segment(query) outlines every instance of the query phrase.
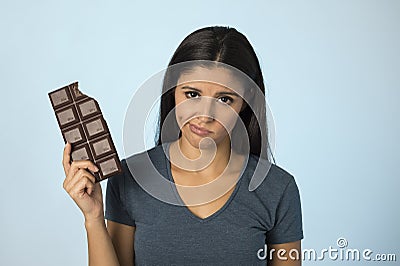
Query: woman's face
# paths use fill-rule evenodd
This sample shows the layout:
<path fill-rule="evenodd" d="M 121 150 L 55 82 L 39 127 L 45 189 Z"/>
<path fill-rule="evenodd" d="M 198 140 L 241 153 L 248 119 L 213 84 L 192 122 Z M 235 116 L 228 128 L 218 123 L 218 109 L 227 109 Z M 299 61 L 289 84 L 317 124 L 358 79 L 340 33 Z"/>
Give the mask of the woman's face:
<path fill-rule="evenodd" d="M 202 69 L 197 71 L 182 75 L 175 90 L 176 116 L 177 121 L 182 133 L 182 137 L 194 147 L 199 148 L 201 140 L 208 137 L 213 139 L 216 145 L 229 138 L 228 131 L 230 133 L 239 117 L 238 115 L 243 106 L 244 102 L 238 91 L 229 88 L 220 84 L 231 84 L 231 78 L 228 73 L 224 72 L 219 73 L 219 80 L 230 79 L 229 81 L 216 83 L 202 80 L 209 70 L 213 75 L 218 74 L 215 69 Z M 200 82 L 198 76 L 203 76 Z"/>

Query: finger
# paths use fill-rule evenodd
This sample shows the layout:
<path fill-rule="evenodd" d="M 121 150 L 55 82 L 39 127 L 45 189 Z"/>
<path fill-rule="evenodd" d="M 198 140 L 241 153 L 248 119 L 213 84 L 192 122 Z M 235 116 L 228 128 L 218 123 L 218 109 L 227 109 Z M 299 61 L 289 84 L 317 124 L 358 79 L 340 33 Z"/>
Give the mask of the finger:
<path fill-rule="evenodd" d="M 72 162 L 68 173 L 65 181 L 66 182 L 68 183 L 76 173 L 79 169 L 88 169 L 92 171 L 92 172 L 96 172 L 99 170 L 96 165 L 92 162 L 88 160 L 81 160 L 79 161 L 74 161 Z"/>
<path fill-rule="evenodd" d="M 93 171 L 91 172 L 96 172 L 100 170 L 98 168 L 92 161 L 88 160 L 80 160 L 78 161 L 73 161 L 71 164 L 71 170 L 74 171 L 78 170 L 79 169 L 87 169 Z"/>
<path fill-rule="evenodd" d="M 97 183 L 99 186 L 100 184 L 95 182 L 91 179 L 92 180 L 90 180 L 93 186 L 88 187 L 87 192 L 89 195 L 93 195 L 91 194 L 97 189 L 96 185 L 97 187 Z M 100 188 L 101 190 L 101 187 Z"/>
<path fill-rule="evenodd" d="M 64 188 L 68 194 L 69 193 L 72 197 L 72 194 L 71 194 L 75 187 L 81 182 L 82 182 L 82 179 L 87 179 L 93 182 L 94 178 L 86 171 L 82 169 L 80 169 L 72 178 L 69 182 L 65 182 L 64 184 Z"/>
<path fill-rule="evenodd" d="M 87 171 L 84 169 L 78 169 L 75 174 L 74 173 L 73 175 L 71 170 L 69 175 L 64 182 L 64 189 L 68 192 L 70 192 L 73 187 L 82 179 L 84 178 L 88 178 L 90 180 L 94 183 L 95 183 L 95 177 Z"/>
<path fill-rule="evenodd" d="M 65 174 L 67 175 L 70 169 L 71 164 L 70 163 L 71 143 L 67 142 L 64 148 L 63 154 L 63 158 L 62 162 Z"/>
<path fill-rule="evenodd" d="M 74 198 L 82 198 L 87 191 L 88 189 L 93 190 L 94 183 L 93 185 L 93 183 L 88 177 L 84 176 L 71 188 L 70 193 L 70 195 Z"/>

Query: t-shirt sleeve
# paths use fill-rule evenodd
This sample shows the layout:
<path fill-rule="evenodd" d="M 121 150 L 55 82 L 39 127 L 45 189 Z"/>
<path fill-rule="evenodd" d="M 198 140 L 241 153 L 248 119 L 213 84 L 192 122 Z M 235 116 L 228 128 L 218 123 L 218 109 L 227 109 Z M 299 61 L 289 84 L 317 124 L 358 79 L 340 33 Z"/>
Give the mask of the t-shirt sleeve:
<path fill-rule="evenodd" d="M 131 226 L 135 226 L 135 222 L 132 216 L 127 212 L 126 207 L 125 182 L 126 175 L 122 174 L 113 176 L 108 178 L 107 182 L 105 206 L 105 218 L 112 221 Z"/>
<path fill-rule="evenodd" d="M 298 188 L 293 177 L 292 176 L 284 191 L 279 202 L 277 207 L 274 226 L 271 230 L 266 233 L 266 244 L 279 244 L 291 242 L 303 239 L 302 219 L 302 215 L 300 197 Z"/>

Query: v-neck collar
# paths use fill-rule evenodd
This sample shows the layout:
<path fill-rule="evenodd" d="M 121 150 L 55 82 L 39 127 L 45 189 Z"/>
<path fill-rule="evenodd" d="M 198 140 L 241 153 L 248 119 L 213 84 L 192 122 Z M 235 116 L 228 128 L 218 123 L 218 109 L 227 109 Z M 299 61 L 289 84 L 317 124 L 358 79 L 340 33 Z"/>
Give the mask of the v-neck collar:
<path fill-rule="evenodd" d="M 170 163 L 169 157 L 170 141 L 164 145 L 165 147 L 163 153 L 164 154 L 165 166 L 168 180 L 171 181 L 171 185 L 175 195 L 179 203 L 184 209 L 188 216 L 200 222 L 207 222 L 211 220 L 220 214 L 229 206 L 231 202 L 234 198 L 237 193 L 242 182 L 243 176 L 247 167 L 249 163 L 250 156 L 247 155 L 244 161 L 244 166 L 241 171 L 238 178 L 237 182 L 236 182 L 234 191 L 231 194 L 229 198 L 222 207 L 208 217 L 202 218 L 194 214 L 187 206 L 183 201 L 175 185 L 175 182 L 172 176 L 171 165 L 171 161 Z"/>

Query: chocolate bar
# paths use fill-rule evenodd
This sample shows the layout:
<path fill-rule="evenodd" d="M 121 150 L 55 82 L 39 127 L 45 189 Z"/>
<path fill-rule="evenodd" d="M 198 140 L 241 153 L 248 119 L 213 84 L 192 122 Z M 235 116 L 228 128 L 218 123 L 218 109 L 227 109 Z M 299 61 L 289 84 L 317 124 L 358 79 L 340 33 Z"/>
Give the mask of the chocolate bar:
<path fill-rule="evenodd" d="M 96 164 L 99 169 L 96 173 L 91 172 L 95 177 L 97 183 L 111 176 L 122 172 L 121 164 L 109 131 L 108 127 L 96 100 L 82 93 L 78 88 L 78 81 L 49 93 L 48 94 L 59 126 L 65 143 L 68 141 L 72 146 L 71 156 L 72 161 L 81 160 L 90 160 Z"/>

